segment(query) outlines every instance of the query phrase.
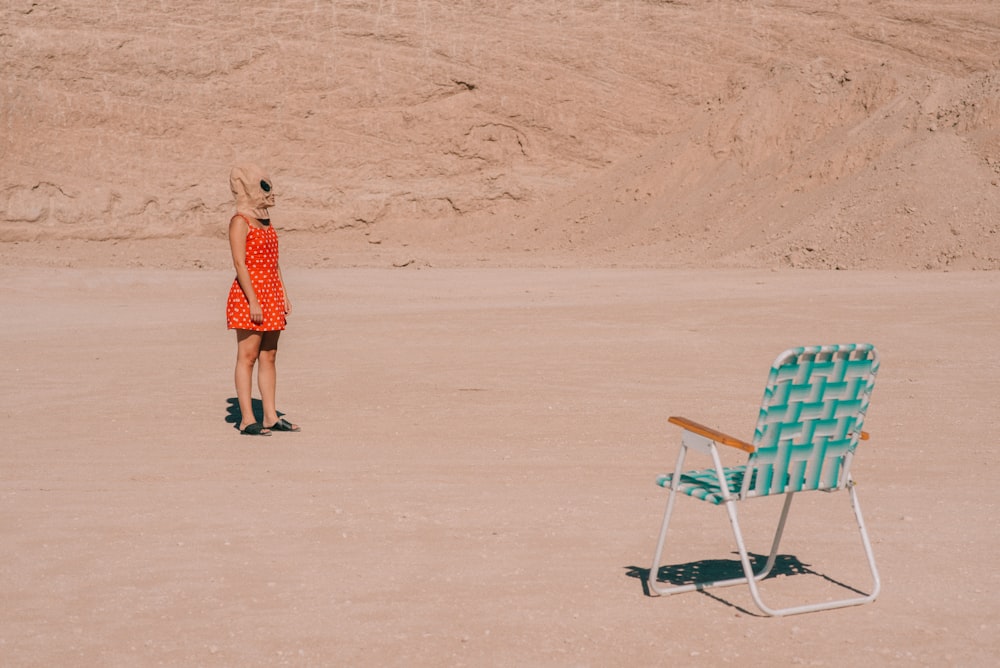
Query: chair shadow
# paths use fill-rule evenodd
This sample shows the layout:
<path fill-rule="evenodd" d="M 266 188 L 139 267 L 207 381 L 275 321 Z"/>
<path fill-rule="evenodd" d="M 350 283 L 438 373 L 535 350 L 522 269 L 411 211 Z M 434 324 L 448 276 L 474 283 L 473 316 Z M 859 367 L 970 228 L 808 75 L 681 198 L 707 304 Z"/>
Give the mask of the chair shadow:
<path fill-rule="evenodd" d="M 744 577 L 741 561 L 737 559 L 709 559 L 679 564 L 661 566 L 657 573 L 657 581 L 666 583 L 673 586 L 691 584 L 698 582 L 723 580 Z M 813 575 L 862 596 L 867 594 L 856 588 L 810 568 L 809 564 L 804 563 L 792 555 L 778 554 L 774 566 L 764 580 L 770 579 L 780 576 L 803 575 Z M 645 596 L 651 596 L 648 585 L 649 568 L 626 566 L 626 575 L 640 580 Z M 717 601 L 748 615 L 761 616 L 759 612 L 751 611 L 734 604 L 714 594 L 710 588 L 699 592 Z M 749 552 L 752 567 L 756 570 L 762 568 L 768 556 Z"/>
<path fill-rule="evenodd" d="M 227 413 L 225 417 L 225 422 L 233 425 L 233 428 L 238 430 L 242 420 L 242 413 L 239 406 L 238 398 L 234 397 L 230 397 L 226 400 L 227 404 Z M 254 421 L 263 423 L 263 407 L 261 399 L 252 398 L 252 408 L 254 415 Z M 276 411 L 280 418 L 286 414 L 281 411 Z"/>

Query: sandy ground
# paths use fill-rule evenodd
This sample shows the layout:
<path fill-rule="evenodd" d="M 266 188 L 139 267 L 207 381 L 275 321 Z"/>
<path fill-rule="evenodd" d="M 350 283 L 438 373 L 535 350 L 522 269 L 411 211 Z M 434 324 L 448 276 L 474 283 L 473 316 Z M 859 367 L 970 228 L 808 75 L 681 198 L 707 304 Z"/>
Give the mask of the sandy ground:
<path fill-rule="evenodd" d="M 0 361 L 4 431 L 0 453 L 0 664 L 9 666 L 262 665 L 837 665 L 989 665 L 1000 648 L 994 448 L 1000 363 L 995 347 L 1000 277 L 994 273 L 623 270 L 619 269 L 285 269 L 297 305 L 279 355 L 279 409 L 305 426 L 301 433 L 248 439 L 233 428 L 231 367 L 235 345 L 221 318 L 229 270 L 0 268 L 8 353 Z M 883 363 L 855 472 L 885 589 L 873 605 L 783 619 L 759 617 L 745 588 L 663 599 L 645 596 L 641 577 L 648 568 L 666 495 L 652 481 L 673 464 L 679 435 L 665 418 L 679 413 L 742 435 L 751 429 L 767 366 L 787 345 L 865 340 L 880 347 Z M 764 583 L 775 605 L 842 594 L 831 579 L 865 590 L 870 587 L 844 494 L 804 496 L 795 508 L 778 576 Z M 682 498 L 669 565 L 733 557 L 723 511 Z M 776 507 L 764 500 L 744 507 L 753 552 L 763 552 Z M 828 520 L 844 531 L 816 532 Z"/>

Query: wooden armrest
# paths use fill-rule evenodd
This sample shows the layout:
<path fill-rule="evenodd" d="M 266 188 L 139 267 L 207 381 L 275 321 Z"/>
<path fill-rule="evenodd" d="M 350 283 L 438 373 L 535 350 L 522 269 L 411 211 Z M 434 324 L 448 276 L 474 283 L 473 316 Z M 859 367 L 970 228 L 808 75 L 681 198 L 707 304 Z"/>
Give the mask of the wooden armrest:
<path fill-rule="evenodd" d="M 668 421 L 696 434 L 703 436 L 717 443 L 736 448 L 751 453 L 755 452 L 755 447 L 749 443 L 683 417 L 671 416 Z"/>
<path fill-rule="evenodd" d="M 687 430 L 710 439 L 715 442 L 728 446 L 737 448 L 751 453 L 755 451 L 754 446 L 742 440 L 683 417 L 671 416 L 668 421 L 681 427 Z M 862 430 L 860 434 L 860 440 L 869 440 L 870 436 L 868 432 Z"/>

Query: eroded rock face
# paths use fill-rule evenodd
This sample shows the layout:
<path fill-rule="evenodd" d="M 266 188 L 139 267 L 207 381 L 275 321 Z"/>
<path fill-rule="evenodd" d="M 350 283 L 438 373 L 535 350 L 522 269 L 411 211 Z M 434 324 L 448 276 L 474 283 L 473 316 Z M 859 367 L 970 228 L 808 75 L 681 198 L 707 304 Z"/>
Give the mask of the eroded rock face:
<path fill-rule="evenodd" d="M 318 233 L 316 244 L 332 244 L 353 229 L 457 253 L 456 234 L 475 234 L 476 253 L 539 252 L 586 262 L 599 258 L 650 264 L 835 267 L 1000 268 L 1000 241 L 995 222 L 1000 206 L 1000 61 L 1000 19 L 991 0 L 960 3 L 844 1 L 818 11 L 809 3 L 762 7 L 746 2 L 682 3 L 413 2 L 403 3 L 293 1 L 252 7 L 200 2 L 13 2 L 2 10 L 0 92 L 3 161 L 0 165 L 0 241 L 135 239 L 222 234 L 231 206 L 226 174 L 236 160 L 257 160 L 273 172 L 279 196 L 275 213 L 284 229 Z"/>

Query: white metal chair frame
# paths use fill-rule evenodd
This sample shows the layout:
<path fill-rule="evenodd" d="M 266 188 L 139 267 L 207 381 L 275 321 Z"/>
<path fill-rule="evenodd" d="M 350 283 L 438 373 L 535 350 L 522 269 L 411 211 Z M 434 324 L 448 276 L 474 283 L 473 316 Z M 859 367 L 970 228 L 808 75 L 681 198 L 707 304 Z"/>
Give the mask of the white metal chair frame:
<path fill-rule="evenodd" d="M 772 367 L 752 444 L 682 417 L 672 417 L 668 420 L 684 429 L 674 474 L 661 476 L 658 482 L 670 490 L 652 565 L 647 580 L 650 595 L 667 595 L 746 583 L 757 607 L 768 616 L 782 616 L 870 603 L 879 595 L 881 583 L 850 470 L 856 443 L 869 437 L 861 428 L 879 363 L 877 351 L 869 344 L 840 345 L 793 348 L 780 354 Z M 763 602 L 758 584 L 773 568 L 791 504 L 796 492 L 818 490 L 832 492 L 847 488 L 873 581 L 870 595 L 782 608 L 772 608 Z M 679 490 L 693 497 L 725 506 L 735 538 L 744 576 L 735 578 L 663 587 L 657 580 L 669 525 Z M 759 571 L 754 572 L 738 521 L 736 505 L 742 500 L 776 494 L 786 495 L 767 560 Z M 746 467 L 722 467 L 718 445 L 736 448 L 750 453 Z M 816 401 L 816 397 L 799 396 L 804 402 L 789 401 L 788 390 L 778 387 L 792 376 L 791 382 L 806 381 L 790 391 L 794 394 L 803 390 L 821 395 L 836 384 L 831 401 Z M 688 449 L 710 456 L 713 466 L 710 470 L 683 472 Z M 809 389 L 809 375 L 815 366 L 840 378 L 820 377 L 820 390 Z M 760 452 L 784 449 L 784 466 L 775 466 L 774 460 L 761 462 Z M 808 452 L 806 461 L 788 461 L 790 448 Z M 775 419 L 768 414 L 773 412 L 790 414 Z M 796 402 L 795 410 L 786 410 Z"/>

